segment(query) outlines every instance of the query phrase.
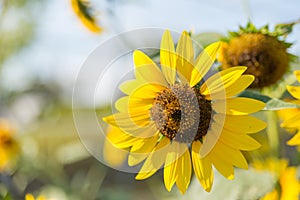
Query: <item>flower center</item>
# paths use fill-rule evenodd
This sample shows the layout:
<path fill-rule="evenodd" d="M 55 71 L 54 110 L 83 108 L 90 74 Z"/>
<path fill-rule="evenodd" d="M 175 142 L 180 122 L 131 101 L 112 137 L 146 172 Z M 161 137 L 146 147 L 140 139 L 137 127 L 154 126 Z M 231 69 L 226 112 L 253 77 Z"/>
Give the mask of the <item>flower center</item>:
<path fill-rule="evenodd" d="M 13 141 L 11 140 L 13 139 L 5 135 L 1 135 L 3 136 L 0 136 L 0 145 L 9 146 L 11 145 Z"/>
<path fill-rule="evenodd" d="M 261 88 L 275 84 L 279 80 L 281 79 L 288 69 L 289 65 L 289 56 L 287 52 L 287 48 L 284 43 L 280 41 L 275 37 L 268 36 L 261 34 L 244 34 L 239 37 L 233 38 L 230 42 L 228 47 L 223 50 L 224 61 L 222 61 L 222 67 L 226 68 L 234 66 L 246 66 L 248 67 L 245 74 L 250 74 L 255 76 L 255 80 L 250 87 L 253 88 Z"/>
<path fill-rule="evenodd" d="M 194 140 L 198 140 L 202 141 L 202 137 L 206 135 L 209 128 L 212 112 L 211 101 L 205 99 L 205 98 L 197 89 L 189 87 L 188 85 L 179 84 L 175 84 L 164 90 L 158 93 L 158 94 L 154 101 L 153 106 L 151 110 L 151 115 L 152 119 L 155 123 L 157 128 L 160 130 L 161 134 L 173 140 L 183 143 L 190 143 Z"/>

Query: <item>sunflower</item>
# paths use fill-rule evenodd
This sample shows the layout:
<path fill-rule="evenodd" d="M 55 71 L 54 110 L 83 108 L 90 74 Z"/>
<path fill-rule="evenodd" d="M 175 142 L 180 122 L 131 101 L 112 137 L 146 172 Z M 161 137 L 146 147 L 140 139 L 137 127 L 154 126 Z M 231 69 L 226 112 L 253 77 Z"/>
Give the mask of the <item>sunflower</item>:
<path fill-rule="evenodd" d="M 13 132 L 12 128 L 8 122 L 6 120 L 0 119 L 0 171 L 4 170 L 5 169 L 11 165 L 16 158 L 19 152 L 19 146 L 17 142 L 13 137 Z"/>
<path fill-rule="evenodd" d="M 255 76 L 255 79 L 250 86 L 252 88 L 264 88 L 276 84 L 289 69 L 289 64 L 295 57 L 287 52 L 288 49 L 293 43 L 288 43 L 281 39 L 281 36 L 286 36 L 287 32 L 282 32 L 282 26 L 278 26 L 273 32 L 270 31 L 267 25 L 259 29 L 255 27 L 251 22 L 245 27 L 240 27 L 239 32 L 229 32 L 229 37 L 225 39 L 226 43 L 222 46 L 219 60 L 223 69 L 226 69 L 238 65 L 247 66 L 246 74 L 250 74 Z M 289 25 L 290 30 L 294 24 Z"/>
<path fill-rule="evenodd" d="M 144 162 L 136 177 L 137 180 L 145 179 L 153 175 L 162 167 L 164 168 L 164 182 L 167 190 L 170 191 L 175 183 L 183 195 L 186 191 L 189 185 L 193 169 L 200 183 L 206 191 L 210 191 L 213 183 L 213 165 L 225 178 L 234 179 L 234 166 L 247 169 L 248 165 L 246 160 L 240 150 L 248 151 L 259 148 L 260 144 L 246 134 L 258 132 L 266 127 L 265 123 L 249 115 L 262 109 L 266 104 L 256 100 L 240 97 L 233 97 L 249 86 L 255 78 L 251 75 L 243 75 L 247 67 L 234 67 L 212 75 L 206 78 L 207 73 L 216 59 L 221 43 L 217 42 L 209 45 L 194 60 L 194 52 L 191 38 L 185 30 L 181 35 L 176 48 L 170 33 L 167 29 L 163 35 L 160 48 L 160 68 L 146 54 L 139 50 L 133 51 L 133 60 L 135 67 L 135 79 L 127 81 L 120 85 L 121 91 L 127 95 L 116 101 L 115 106 L 118 112 L 104 118 L 104 121 L 120 129 L 110 136 L 110 140 L 114 145 L 122 149 L 129 148 L 128 165 L 133 166 Z"/>
<path fill-rule="evenodd" d="M 254 168 L 258 170 L 268 170 L 274 177 L 275 182 L 274 180 L 275 185 L 273 190 L 265 195 L 259 200 L 297 200 L 299 199 L 300 189 L 300 183 L 298 179 L 297 178 L 297 167 L 288 166 L 288 161 L 284 159 L 279 160 L 275 158 L 269 158 L 264 162 L 255 161 L 253 164 Z"/>
<path fill-rule="evenodd" d="M 298 109 L 293 109 L 292 111 L 290 116 L 285 119 L 281 125 L 283 127 L 289 129 L 296 130 L 297 132 L 297 134 L 291 139 L 287 142 L 287 144 L 292 145 L 300 145 L 300 123 L 300 110 Z M 287 86 L 287 89 L 292 96 L 296 98 L 296 100 L 292 101 L 294 103 L 298 105 L 300 105 L 300 86 Z M 298 81 L 299 83 L 300 81 L 300 70 L 296 70 L 294 73 Z"/>
<path fill-rule="evenodd" d="M 87 0 L 71 0 L 72 9 L 83 24 L 86 28 L 87 28 L 92 32 L 98 33 L 102 31 L 102 29 L 98 24 L 97 26 L 97 21 L 96 19 L 91 12 L 90 2 Z"/>

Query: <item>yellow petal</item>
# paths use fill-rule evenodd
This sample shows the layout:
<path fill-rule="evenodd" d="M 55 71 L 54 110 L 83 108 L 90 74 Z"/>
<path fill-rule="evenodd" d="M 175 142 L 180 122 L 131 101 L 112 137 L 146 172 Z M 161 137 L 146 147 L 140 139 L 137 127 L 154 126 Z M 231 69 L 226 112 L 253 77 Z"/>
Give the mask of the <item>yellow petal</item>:
<path fill-rule="evenodd" d="M 242 74 L 246 71 L 247 67 L 233 67 L 224 70 L 209 77 L 201 87 L 200 90 L 201 94 L 206 95 L 222 91 L 225 91 L 226 88 L 233 84 L 240 78 Z"/>
<path fill-rule="evenodd" d="M 300 114 L 300 109 L 298 108 L 289 108 L 287 109 L 281 109 L 276 111 L 278 115 L 279 119 L 284 121 L 290 118 L 296 114 L 298 114 L 296 113 Z M 291 101 L 291 103 L 294 103 L 299 105 L 299 103 L 300 101 L 298 100 L 295 101 L 299 101 L 299 102 Z"/>
<path fill-rule="evenodd" d="M 168 83 L 172 85 L 175 83 L 176 69 L 176 56 L 175 52 L 174 43 L 171 34 L 169 30 L 166 30 L 163 35 L 162 40 L 160 46 L 160 59 L 162 71 Z"/>
<path fill-rule="evenodd" d="M 255 79 L 254 76 L 250 75 L 242 75 L 236 82 L 226 88 L 225 87 L 225 91 L 221 90 L 215 93 L 213 93 L 206 95 L 206 99 L 210 100 L 223 99 L 234 96 L 245 90 L 254 80 Z"/>
<path fill-rule="evenodd" d="M 300 187 L 300 186 L 297 174 L 298 170 L 296 167 L 288 167 L 287 169 L 282 172 L 279 182 L 281 187 L 281 200 L 294 200 L 299 199 Z"/>
<path fill-rule="evenodd" d="M 34 196 L 31 194 L 26 194 L 25 199 L 26 200 L 35 200 Z"/>
<path fill-rule="evenodd" d="M 164 179 L 165 185 L 167 190 L 170 191 L 176 180 L 178 175 L 176 170 L 179 164 L 178 163 L 179 159 L 182 155 L 184 152 L 188 150 L 186 145 L 182 143 L 174 142 L 173 141 L 169 147 L 169 152 L 167 153 L 164 168 Z"/>
<path fill-rule="evenodd" d="M 213 149 L 217 142 L 218 141 L 223 129 L 223 127 L 218 125 L 219 124 L 213 123 L 212 123 L 210 128 L 207 133 L 203 139 L 203 143 L 201 148 L 200 151 L 200 157 L 203 158 L 208 155 L 211 150 Z M 224 121 L 224 119 L 220 119 L 220 121 Z"/>
<path fill-rule="evenodd" d="M 159 135 L 157 133 L 154 137 L 146 138 L 142 140 L 141 140 L 137 143 L 134 144 L 136 145 L 133 145 L 130 151 L 130 153 L 128 157 L 128 164 L 129 166 L 133 166 L 138 164 L 141 162 L 151 153 L 155 146 L 158 140 Z"/>
<path fill-rule="evenodd" d="M 215 61 L 217 55 L 219 51 L 221 42 L 216 42 L 211 44 L 203 50 L 196 60 L 197 60 L 195 66 L 192 71 L 191 79 L 190 84 L 191 87 L 195 86 L 196 84 L 200 82 L 209 70 L 212 65 Z"/>
<path fill-rule="evenodd" d="M 120 127 L 123 128 L 133 126 L 145 126 L 149 124 L 150 120 L 150 114 L 148 110 L 144 111 L 128 113 L 116 113 L 114 114 L 103 118 L 104 121 L 114 126 Z"/>
<path fill-rule="evenodd" d="M 117 137 L 118 133 L 117 135 L 114 131 L 111 131 L 115 128 L 110 127 L 107 134 L 107 138 L 104 142 L 103 153 L 103 157 L 107 164 L 112 167 L 116 167 L 122 165 L 126 159 L 127 157 L 128 151 L 120 148 L 114 145 L 109 138 Z"/>
<path fill-rule="evenodd" d="M 232 163 L 234 166 L 245 169 L 248 169 L 248 164 L 245 158 L 241 152 L 239 150 L 235 149 L 232 148 L 226 145 L 221 142 L 218 142 L 214 148 L 213 152 L 214 151 L 221 156 L 222 155 L 225 157 L 228 163 Z"/>
<path fill-rule="evenodd" d="M 298 113 L 294 115 L 288 119 L 284 121 L 281 125 L 282 127 L 291 128 L 295 128 L 299 127 L 300 123 L 299 125 L 300 119 L 300 113 Z"/>
<path fill-rule="evenodd" d="M 242 75 L 235 83 L 231 85 L 226 88 L 225 87 L 226 95 L 227 97 L 231 97 L 236 95 L 243 91 L 250 86 L 253 81 L 254 81 L 255 77 L 251 75 Z"/>
<path fill-rule="evenodd" d="M 152 83 L 161 84 L 166 86 L 168 84 L 167 83 L 163 75 L 160 70 L 157 66 L 152 60 L 151 58 L 150 58 L 145 54 L 141 51 L 137 50 L 135 50 L 133 54 L 133 58 L 135 67 L 135 73 L 136 79 L 140 80 L 144 80 L 150 83 Z"/>
<path fill-rule="evenodd" d="M 129 80 L 123 83 L 119 86 L 119 89 L 124 93 L 128 95 L 132 93 L 135 90 L 142 85 L 144 85 L 146 83 L 143 79 L 143 82 L 142 80 L 138 80 L 134 79 L 136 80 Z"/>
<path fill-rule="evenodd" d="M 167 153 L 168 153 L 170 141 L 168 138 L 164 137 L 153 150 L 149 156 L 148 156 L 139 172 L 136 177 L 137 180 L 142 180 L 147 178 L 151 176 L 158 170 L 159 170 L 165 161 Z"/>
<path fill-rule="evenodd" d="M 154 122 L 150 122 L 149 125 L 141 127 L 139 126 L 134 126 L 122 127 L 122 131 L 123 131 L 130 135 L 134 137 L 141 138 L 146 138 L 153 137 L 153 136 L 158 134 L 158 130 Z"/>
<path fill-rule="evenodd" d="M 120 129 L 117 127 L 111 126 L 109 131 L 108 132 L 106 136 L 108 141 L 113 145 L 119 148 L 120 149 L 127 148 L 133 145 L 140 140 L 139 139 L 139 138 L 132 137 L 132 136 L 124 132 Z"/>
<path fill-rule="evenodd" d="M 97 23 L 96 17 L 92 15 L 90 6 L 89 2 L 88 2 L 84 0 L 71 0 L 71 3 L 73 10 L 86 28 L 87 28 L 91 31 L 96 33 L 100 33 L 102 30 L 102 29 Z"/>
<path fill-rule="evenodd" d="M 165 186 L 168 191 L 171 191 L 172 186 L 173 186 L 176 181 L 177 175 L 176 171 L 177 163 L 179 157 L 178 152 L 179 147 L 179 143 L 175 142 L 172 142 L 170 146 L 169 151 L 167 154 L 165 163 L 164 168 L 164 180 Z"/>
<path fill-rule="evenodd" d="M 132 98 L 128 97 L 130 96 L 126 96 L 118 99 L 115 104 L 115 108 L 120 112 L 135 112 L 138 110 L 148 110 L 152 107 L 153 99 L 148 99 Z"/>
<path fill-rule="evenodd" d="M 105 142 L 104 147 L 103 153 L 103 157 L 105 161 L 108 165 L 108 166 L 113 167 L 117 167 L 122 165 L 125 161 L 127 157 L 128 153 L 128 151 L 123 149 L 121 149 L 113 145 L 109 142 Z"/>
<path fill-rule="evenodd" d="M 129 97 L 127 96 L 123 97 L 122 97 L 118 99 L 115 103 L 115 108 L 120 112 L 128 112 L 128 107 L 129 101 L 128 103 Z"/>
<path fill-rule="evenodd" d="M 236 95 L 240 93 L 249 87 L 254 80 L 256 78 L 252 75 L 242 75 L 235 83 L 231 85 L 226 88 L 225 87 L 227 97 L 231 97 Z"/>
<path fill-rule="evenodd" d="M 248 151 L 257 149 L 261 146 L 260 143 L 259 143 L 251 137 L 245 134 L 240 134 L 228 131 L 229 130 L 224 129 L 220 137 L 220 141 L 225 144 L 231 147 L 231 148 L 243 150 Z"/>
<path fill-rule="evenodd" d="M 300 145 L 300 131 L 298 131 L 296 135 L 286 143 L 289 145 L 293 145 L 292 146 L 296 145 Z"/>
<path fill-rule="evenodd" d="M 276 189 L 274 189 L 274 190 L 268 193 L 259 200 L 279 200 L 279 198 L 280 200 L 279 195 Z"/>
<path fill-rule="evenodd" d="M 186 191 L 189 185 L 191 177 L 192 171 L 191 160 L 189 150 L 187 149 L 184 153 L 179 159 L 177 163 L 177 167 L 176 170 L 177 175 L 176 184 L 182 195 L 183 194 L 186 192 Z"/>
<path fill-rule="evenodd" d="M 188 83 L 190 81 L 192 69 L 193 69 L 194 53 L 192 42 L 192 41 L 189 35 L 185 30 L 181 35 L 180 40 L 179 38 L 178 44 L 176 50 L 177 56 L 176 65 L 178 73 L 178 75 L 180 79 L 183 83 L 187 82 Z"/>
<path fill-rule="evenodd" d="M 194 141 L 192 145 L 192 156 L 193 168 L 197 178 L 204 189 L 205 190 L 208 192 L 210 191 L 213 183 L 213 176 L 212 165 L 210 161 L 208 156 L 201 158 L 199 153 L 200 151 L 201 146 L 201 142 L 199 141 Z"/>
<path fill-rule="evenodd" d="M 141 85 L 137 88 L 130 94 L 129 93 L 130 98 L 137 98 L 153 100 L 157 95 L 157 93 L 165 89 L 165 87 L 161 85 L 157 84 L 145 84 Z"/>
<path fill-rule="evenodd" d="M 234 170 L 233 165 L 226 159 L 228 158 L 227 155 L 222 154 L 222 152 L 220 152 L 220 149 L 215 149 L 212 151 L 207 155 L 209 159 L 217 170 L 226 178 L 230 180 L 234 179 Z"/>
<path fill-rule="evenodd" d="M 43 196 L 38 196 L 37 200 L 45 200 L 47 199 Z"/>
<path fill-rule="evenodd" d="M 239 98 L 232 98 L 224 100 L 220 100 L 213 102 L 212 106 L 214 111 L 225 114 L 234 115 L 244 115 L 253 113 L 258 111 L 264 108 L 265 107 L 265 103 L 262 102 L 254 99 L 247 98 L 241 97 L 237 97 Z"/>
<path fill-rule="evenodd" d="M 295 69 L 294 74 L 296 77 L 299 83 L 300 81 L 300 70 L 296 70 Z"/>
<path fill-rule="evenodd" d="M 298 99 L 300 99 L 300 86 L 287 86 L 287 89 L 292 96 Z"/>
<path fill-rule="evenodd" d="M 237 116 L 230 115 L 226 115 L 225 119 L 224 128 L 230 131 L 242 133 L 255 133 L 264 129 L 265 127 L 266 129 L 266 123 L 254 117 L 245 115 Z M 216 114 L 213 116 L 214 122 L 215 120 L 217 124 L 218 123 L 224 119 L 224 116 L 221 114 Z"/>
<path fill-rule="evenodd" d="M 136 130 L 137 132 L 138 133 L 129 134 L 123 130 L 122 130 L 119 128 L 114 126 L 110 126 L 111 128 L 109 132 L 108 132 L 106 136 L 109 141 L 115 146 L 121 149 L 127 148 L 136 145 L 140 141 L 146 138 L 155 137 L 153 136 L 159 135 L 157 131 L 153 126 L 153 124 L 149 125 L 151 126 L 141 128 L 141 129 Z"/>

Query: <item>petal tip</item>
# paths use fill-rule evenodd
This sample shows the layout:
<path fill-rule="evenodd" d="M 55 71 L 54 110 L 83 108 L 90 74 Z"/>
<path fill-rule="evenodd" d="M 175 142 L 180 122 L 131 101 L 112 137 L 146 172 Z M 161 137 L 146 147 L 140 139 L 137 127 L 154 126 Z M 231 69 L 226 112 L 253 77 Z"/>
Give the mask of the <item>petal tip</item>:
<path fill-rule="evenodd" d="M 165 35 L 169 35 L 170 34 L 170 30 L 168 29 L 166 29 L 163 34 Z"/>
<path fill-rule="evenodd" d="M 185 194 L 186 190 L 187 189 L 181 189 L 179 188 L 180 193 L 183 195 Z"/>
<path fill-rule="evenodd" d="M 182 33 L 182 35 L 187 36 L 189 36 L 189 34 L 185 29 Z"/>
<path fill-rule="evenodd" d="M 109 116 L 105 116 L 107 117 L 103 117 L 102 120 L 107 123 L 108 123 L 109 119 L 108 121 Z"/>
<path fill-rule="evenodd" d="M 212 188 L 212 183 L 210 186 L 204 187 L 204 189 L 206 192 L 210 192 Z"/>
<path fill-rule="evenodd" d="M 134 58 L 136 55 L 137 55 L 141 53 L 141 51 L 139 50 L 134 50 L 133 53 Z"/>
<path fill-rule="evenodd" d="M 229 180 L 233 180 L 234 178 L 234 174 L 230 174 L 227 178 Z"/>

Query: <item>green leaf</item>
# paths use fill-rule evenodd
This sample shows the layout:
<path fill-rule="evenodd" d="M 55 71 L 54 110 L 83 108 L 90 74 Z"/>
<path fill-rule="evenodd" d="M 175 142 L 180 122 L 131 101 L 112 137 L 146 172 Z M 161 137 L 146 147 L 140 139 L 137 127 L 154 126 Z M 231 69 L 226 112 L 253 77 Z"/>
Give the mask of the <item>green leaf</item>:
<path fill-rule="evenodd" d="M 241 27 L 243 26 L 238 27 L 240 28 L 240 33 L 257 33 L 258 31 L 254 24 L 253 23 L 249 21 L 246 26 L 247 27 Z"/>
<path fill-rule="evenodd" d="M 295 23 L 291 23 L 289 24 L 279 24 L 275 26 L 275 28 L 274 32 L 279 36 L 283 36 L 287 35 L 292 32 L 294 24 Z"/>
<path fill-rule="evenodd" d="M 299 62 L 299 57 L 297 55 L 291 54 L 289 52 L 288 56 L 289 54 L 289 58 L 291 62 Z"/>
<path fill-rule="evenodd" d="M 5 197 L 4 196 L 3 200 L 13 200 L 10 194 L 8 192 Z"/>
<path fill-rule="evenodd" d="M 261 93 L 254 91 L 250 90 L 246 90 L 239 95 L 241 97 L 245 97 L 255 99 L 263 102 L 266 103 L 272 99 L 269 96 L 263 95 Z"/>
<path fill-rule="evenodd" d="M 252 22 L 249 22 L 247 27 L 250 33 L 256 33 L 257 31 L 256 27 L 255 26 Z"/>
<path fill-rule="evenodd" d="M 230 38 L 238 37 L 241 35 L 237 32 L 229 31 L 228 33 Z"/>
<path fill-rule="evenodd" d="M 290 108 L 300 108 L 300 106 L 299 105 L 288 102 L 286 102 L 276 98 L 270 98 L 269 96 L 263 95 L 256 91 L 248 90 L 246 90 L 239 95 L 241 97 L 245 97 L 254 99 L 259 100 L 267 104 L 263 110 L 278 110 Z"/>
<path fill-rule="evenodd" d="M 300 106 L 299 105 L 288 102 L 287 102 L 277 99 L 273 98 L 275 99 L 272 99 L 266 103 L 266 108 L 265 106 L 264 110 L 278 110 L 290 108 L 300 108 Z"/>
<path fill-rule="evenodd" d="M 294 24 L 295 25 L 299 23 L 300 23 L 300 19 L 299 19 L 295 21 L 290 23 L 284 23 L 278 24 L 275 26 L 274 33 L 275 33 L 279 36 L 281 36 L 285 37 L 293 31 Z"/>
<path fill-rule="evenodd" d="M 285 46 L 286 48 L 290 48 L 293 44 L 294 43 L 290 43 L 283 41 L 282 42 Z"/>
<path fill-rule="evenodd" d="M 269 28 L 268 24 L 264 26 L 259 29 L 258 32 L 261 32 L 263 34 L 267 34 L 265 35 L 269 34 Z"/>

